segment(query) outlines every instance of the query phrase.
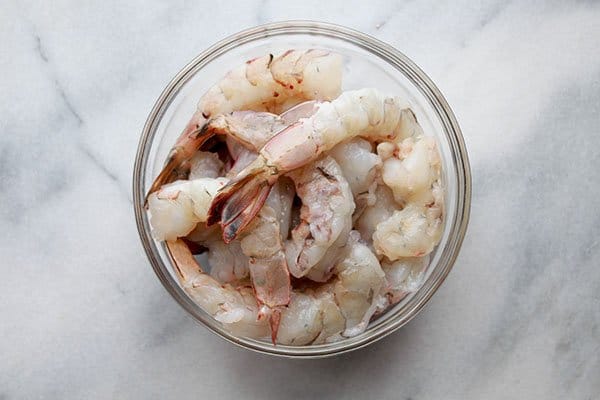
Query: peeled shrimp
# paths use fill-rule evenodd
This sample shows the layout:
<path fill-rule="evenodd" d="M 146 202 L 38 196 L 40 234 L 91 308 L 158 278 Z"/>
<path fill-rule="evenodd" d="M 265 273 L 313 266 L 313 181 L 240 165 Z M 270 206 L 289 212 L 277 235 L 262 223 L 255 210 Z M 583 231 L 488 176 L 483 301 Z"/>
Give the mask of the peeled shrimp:
<path fill-rule="evenodd" d="M 187 235 L 195 228 L 198 223 L 206 221 L 208 209 L 218 189 L 226 185 L 227 179 L 223 178 L 201 178 L 193 180 L 178 181 L 165 185 L 157 192 L 151 194 L 148 199 L 148 203 L 153 236 L 158 240 L 173 240 Z"/>
<path fill-rule="evenodd" d="M 191 166 L 190 181 L 179 181 L 163 186 L 160 191 L 151 194 L 148 198 L 148 202 L 152 216 L 151 223 L 155 231 L 155 237 L 159 240 L 170 240 L 184 236 L 192 230 L 198 222 L 206 221 L 206 207 L 212 199 L 207 194 L 214 197 L 216 185 L 223 186 L 227 179 L 216 177 L 223 171 L 223 164 L 216 154 L 208 152 L 197 152 L 191 160 Z M 245 146 L 239 153 L 232 170 L 241 169 L 240 164 L 250 162 L 256 158 L 256 153 L 275 133 L 290 122 L 307 115 L 314 110 L 316 102 L 310 101 L 298 105 L 285 112 L 280 116 L 264 112 L 242 111 L 224 115 L 219 115 L 210 121 L 207 126 L 211 132 L 226 135 L 234 138 Z M 161 233 L 163 229 L 175 231 L 177 235 L 170 233 L 168 237 Z M 190 206 L 190 199 L 196 208 L 196 216 Z M 172 226 L 168 226 L 170 217 L 176 221 Z M 214 180 L 206 179 L 192 179 L 197 178 L 214 178 Z"/>
<path fill-rule="evenodd" d="M 283 313 L 279 333 L 280 343 L 300 345 L 311 343 L 315 344 L 336 341 L 344 337 L 356 336 L 365 330 L 372 316 L 386 304 L 385 289 L 385 275 L 377 259 L 370 249 L 361 241 L 358 232 L 353 231 L 349 235 L 343 256 L 335 266 L 335 279 L 315 289 L 309 289 L 302 293 L 294 293 L 288 309 Z"/>
<path fill-rule="evenodd" d="M 392 191 L 385 184 L 379 184 L 374 192 L 375 202 L 371 205 L 366 207 L 364 211 L 357 220 L 355 224 L 356 229 L 360 232 L 362 238 L 368 243 L 372 243 L 374 233 L 379 223 L 384 221 L 391 217 L 395 210 L 399 210 L 401 206 L 395 202 Z"/>
<path fill-rule="evenodd" d="M 282 309 L 290 302 L 291 283 L 283 247 L 279 218 L 282 211 L 282 202 L 277 185 L 269 195 L 264 206 L 259 213 L 254 225 L 241 240 L 241 249 L 249 258 L 249 269 L 257 301 L 261 306 L 259 318 L 268 317 L 271 329 L 271 337 L 274 344 L 277 338 Z"/>
<path fill-rule="evenodd" d="M 356 207 L 353 218 L 355 220 L 360 217 L 365 208 L 374 204 L 376 200 L 374 192 L 377 186 L 377 177 L 380 171 L 382 164 L 380 157 L 372 152 L 372 145 L 367 140 L 360 138 L 355 138 L 349 141 L 341 143 L 335 146 L 329 153 L 341 167 L 343 175 L 348 182 L 352 191 L 356 205 Z"/>
<path fill-rule="evenodd" d="M 329 154 L 333 158 L 334 158 L 340 167 L 343 175 L 346 179 L 350 187 L 354 197 L 364 194 L 369 192 L 376 180 L 376 174 L 377 170 L 382 164 L 380 157 L 372 152 L 372 147 L 370 143 L 364 139 L 360 138 L 355 138 L 349 141 L 341 143 L 334 147 Z"/>
<path fill-rule="evenodd" d="M 385 274 L 386 280 L 386 284 L 385 288 L 386 296 L 390 304 L 394 304 L 398 302 L 408 294 L 417 291 L 421 286 L 424 280 L 425 270 L 429 262 L 429 256 L 415 257 L 401 258 L 393 262 L 382 262 L 381 266 Z"/>
<path fill-rule="evenodd" d="M 216 153 L 208 152 L 202 152 L 198 151 L 190 161 L 190 167 L 189 180 L 193 180 L 201 178 L 217 178 L 222 175 L 224 164 L 219 158 Z"/>
<path fill-rule="evenodd" d="M 431 137 L 421 137 L 416 139 L 411 137 L 406 139 L 399 144 L 397 152 L 399 157 L 390 157 L 383 162 L 382 177 L 386 185 L 392 189 L 396 201 L 402 204 L 409 203 L 429 204 L 433 202 L 432 185 L 440 179 L 441 162 L 435 139 Z"/>
<path fill-rule="evenodd" d="M 414 133 L 408 122 L 414 114 L 407 108 L 407 104 L 397 97 L 388 97 L 373 88 L 345 92 L 333 101 L 320 103 L 315 114 L 308 118 L 302 119 L 288 127 L 269 140 L 261 150 L 259 157 L 242 171 L 224 188 L 220 191 L 211 207 L 208 224 L 220 221 L 223 226 L 232 225 L 238 229 L 231 229 L 233 238 L 260 209 L 265 198 L 256 194 L 266 191 L 281 175 L 310 163 L 342 141 L 361 136 L 375 141 L 390 140 L 399 140 Z"/>
<path fill-rule="evenodd" d="M 216 226 L 207 227 L 205 223 L 199 223 L 194 230 L 185 237 L 188 243 L 191 242 L 207 250 L 207 261 L 210 268 L 209 274 L 222 283 L 233 283 L 246 279 L 249 275 L 248 265 L 250 260 L 242 251 L 239 240 L 234 241 L 227 245 L 222 242 L 220 229 Z"/>
<path fill-rule="evenodd" d="M 304 276 L 323 258 L 334 243 L 338 242 L 338 246 L 346 244 L 346 236 L 352 226 L 352 214 L 354 210 L 354 203 L 350 187 L 342 174 L 341 169 L 332 157 L 326 157 L 294 173 L 289 176 L 294 182 L 297 194 L 302 201 L 300 224 L 293 229 L 291 233 L 292 239 L 286 243 L 286 256 L 290 273 L 296 277 Z M 324 276 L 328 275 L 331 270 L 332 266 L 325 266 L 330 271 L 323 271 Z"/>
<path fill-rule="evenodd" d="M 277 113 L 305 100 L 331 100 L 339 95 L 341 84 L 341 56 L 322 50 L 311 49 L 306 51 L 290 50 L 276 57 L 271 54 L 250 60 L 243 65 L 228 72 L 222 80 L 211 88 L 200 100 L 196 111 L 170 152 L 165 165 L 149 190 L 149 194 L 156 191 L 163 185 L 185 175 L 188 167 L 187 162 L 211 135 L 207 135 L 205 127 L 207 121 L 214 116 L 240 110 L 270 111 Z"/>
<path fill-rule="evenodd" d="M 363 332 L 366 328 L 372 316 L 380 306 L 379 302 L 383 300 L 381 293 L 384 286 L 385 276 L 377 258 L 369 248 L 361 241 L 358 232 L 352 231 L 349 237 L 346 256 L 335 266 L 337 278 L 334 288 L 335 299 L 346 321 L 344 336 L 351 337 Z"/>
<path fill-rule="evenodd" d="M 221 284 L 211 277 L 203 272 L 187 246 L 181 239 L 175 241 L 167 242 L 167 246 L 173 259 L 177 275 L 183 288 L 198 305 L 222 324 L 229 331 L 235 335 L 257 338 L 266 337 L 269 331 L 269 327 L 265 320 L 261 320 L 257 318 L 259 310 L 251 287 L 242 287 L 236 288 L 228 284 Z"/>
<path fill-rule="evenodd" d="M 322 303 L 312 295 L 296 292 L 292 294 L 291 300 L 287 308 L 282 314 L 279 328 L 278 337 L 279 343 L 289 345 L 305 345 L 313 342 L 323 329 L 321 309 Z"/>
<path fill-rule="evenodd" d="M 373 235 L 373 245 L 377 253 L 385 256 L 391 261 L 395 261 L 402 257 L 420 257 L 429 254 L 438 242 L 441 236 L 442 228 L 442 221 L 441 214 L 436 210 L 432 210 L 428 207 L 410 203 L 405 208 L 400 211 L 394 211 L 391 217 L 378 224 Z"/>

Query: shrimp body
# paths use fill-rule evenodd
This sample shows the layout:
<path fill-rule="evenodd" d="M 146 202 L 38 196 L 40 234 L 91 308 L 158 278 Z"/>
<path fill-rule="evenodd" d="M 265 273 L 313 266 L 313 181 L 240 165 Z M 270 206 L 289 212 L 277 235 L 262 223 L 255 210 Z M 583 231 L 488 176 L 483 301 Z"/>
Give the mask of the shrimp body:
<path fill-rule="evenodd" d="M 306 101 L 295 106 L 280 115 L 263 112 L 242 111 L 216 117 L 213 121 L 209 122 L 211 129 L 218 133 L 227 135 L 227 142 L 230 153 L 234 156 L 235 162 L 227 176 L 234 177 L 257 158 L 260 150 L 273 136 L 284 128 L 302 118 L 306 118 L 315 112 L 319 103 L 315 101 Z"/>
<path fill-rule="evenodd" d="M 348 240 L 346 256 L 335 266 L 337 278 L 334 288 L 334 293 L 336 301 L 346 322 L 343 336 L 348 337 L 354 336 L 364 331 L 374 313 L 381 307 L 380 302 L 384 298 L 381 296 L 385 280 L 385 276 L 377 258 L 365 243 L 361 241 L 358 232 L 352 231 Z"/>
<path fill-rule="evenodd" d="M 375 202 L 371 205 L 367 206 L 356 222 L 355 227 L 360 233 L 362 238 L 368 243 L 372 243 L 374 233 L 378 224 L 390 218 L 395 211 L 400 209 L 400 205 L 395 202 L 392 191 L 385 185 L 381 184 L 374 190 Z"/>
<path fill-rule="evenodd" d="M 357 136 L 361 136 L 376 141 L 399 140 L 413 133 L 408 127 L 406 114 L 413 115 L 405 103 L 399 97 L 388 97 L 373 88 L 345 92 L 333 101 L 320 103 L 316 112 L 312 116 L 302 119 L 281 131 L 265 144 L 256 160 L 239 173 L 219 194 L 212 204 L 208 221 L 210 225 L 220 220 L 222 224 L 231 224 L 233 220 L 250 219 L 259 211 L 261 198 L 255 194 L 274 184 L 278 177 L 284 174 L 318 159 L 324 152 L 330 150 L 339 143 Z M 242 228 L 246 226 L 248 222 L 236 222 L 235 226 Z M 234 229 L 232 238 L 238 233 Z"/>
<path fill-rule="evenodd" d="M 385 288 L 386 296 L 390 304 L 394 304 L 398 302 L 408 294 L 417 291 L 421 286 L 424 279 L 426 266 L 429 264 L 429 256 L 415 257 L 401 258 L 393 262 L 382 262 L 382 268 L 385 274 L 386 280 L 386 284 Z"/>
<path fill-rule="evenodd" d="M 356 336 L 365 330 L 372 316 L 386 305 L 385 289 L 387 289 L 385 275 L 375 255 L 360 239 L 358 232 L 352 231 L 349 235 L 342 256 L 335 266 L 335 278 L 316 289 L 309 289 L 302 293 L 294 293 L 288 309 L 282 315 L 279 339 L 281 343 L 298 345 L 311 343 L 315 344 L 333 342 L 345 337 Z M 301 306 L 305 312 L 300 311 Z"/>
<path fill-rule="evenodd" d="M 301 223 L 293 229 L 291 234 L 292 238 L 286 245 L 286 255 L 290 272 L 296 277 L 305 276 L 326 254 L 332 245 L 337 242 L 343 245 L 347 242 L 343 233 L 347 234 L 350 230 L 352 225 L 352 214 L 354 210 L 354 203 L 350 187 L 342 174 L 341 169 L 332 157 L 326 157 L 302 169 L 295 172 L 289 176 L 294 182 L 297 194 L 303 202 L 300 213 Z"/>
<path fill-rule="evenodd" d="M 376 202 L 375 192 L 380 171 L 382 165 L 382 161 L 380 157 L 372 152 L 372 145 L 366 140 L 362 138 L 354 138 L 349 141 L 343 142 L 337 145 L 331 150 L 330 154 L 341 167 L 343 175 L 348 182 L 352 191 L 356 205 L 352 220 L 356 221 L 367 207 L 372 205 Z"/>
<path fill-rule="evenodd" d="M 187 246 L 182 240 L 168 241 L 167 246 L 173 259 L 177 275 L 183 288 L 200 307 L 222 324 L 227 330 L 236 335 L 258 338 L 268 336 L 269 327 L 266 321 L 258 319 L 258 307 L 251 287 L 244 287 L 236 288 L 228 284 L 222 284 L 203 272 Z"/>
<path fill-rule="evenodd" d="M 439 241 L 442 231 L 442 220 L 441 215 L 437 211 L 433 211 L 428 207 L 410 203 L 403 209 L 394 211 L 391 217 L 379 223 L 373 235 L 373 245 L 377 253 L 385 256 L 391 261 L 395 261 L 402 257 L 420 257 L 429 254 Z"/>
<path fill-rule="evenodd" d="M 228 180 L 224 178 L 201 178 L 195 180 L 177 181 L 164 186 L 157 192 L 151 194 L 148 199 L 148 203 L 153 236 L 158 240 L 173 240 L 185 236 L 193 230 L 199 222 L 206 222 L 208 209 L 217 191 L 226 184 Z"/>
<path fill-rule="evenodd" d="M 249 270 L 257 300 L 262 306 L 258 318 L 268 317 L 271 329 L 271 337 L 274 344 L 277 339 L 278 331 L 282 310 L 290 302 L 291 286 L 289 272 L 283 248 L 282 236 L 280 230 L 280 217 L 282 210 L 282 203 L 278 188 L 271 191 L 252 228 L 241 240 L 241 248 L 245 255 L 249 257 Z"/>
<path fill-rule="evenodd" d="M 219 236 L 211 240 L 202 244 L 208 249 L 207 260 L 210 266 L 210 275 L 220 282 L 230 283 L 246 279 L 249 275 L 249 258 L 242 252 L 240 241 L 235 241 L 227 245 L 223 243 Z"/>
<path fill-rule="evenodd" d="M 195 154 L 190 161 L 190 165 L 189 180 L 193 180 L 201 178 L 216 178 L 220 176 L 224 166 L 224 163 L 219 158 L 217 154 L 210 152 L 204 152 L 200 151 Z"/>
<path fill-rule="evenodd" d="M 341 143 L 334 147 L 330 152 L 330 156 L 335 159 L 342 171 L 343 176 L 345 177 L 355 198 L 368 192 L 372 189 L 374 182 L 376 185 L 376 176 L 377 170 L 383 165 L 380 157 L 372 152 L 371 144 L 363 138 L 356 138 L 349 141 Z"/>
<path fill-rule="evenodd" d="M 435 139 L 431 137 L 421 137 L 416 139 L 411 137 L 406 139 L 399 144 L 397 152 L 399 156 L 386 159 L 383 164 L 382 177 L 385 184 L 393 190 L 395 200 L 402 204 L 411 202 L 423 204 L 430 204 L 433 200 L 432 187 L 434 183 L 440 180 L 441 162 Z"/>
<path fill-rule="evenodd" d="M 341 86 L 341 71 L 342 65 L 340 56 L 323 50 L 310 49 L 304 51 L 290 50 L 278 56 L 268 55 L 250 60 L 229 72 L 201 98 L 196 111 L 171 150 L 165 165 L 149 190 L 149 194 L 157 190 L 164 184 L 172 181 L 186 173 L 186 163 L 212 134 L 206 129 L 206 123 L 214 116 L 240 110 L 267 111 L 278 113 L 305 100 L 329 100 L 338 96 Z"/>

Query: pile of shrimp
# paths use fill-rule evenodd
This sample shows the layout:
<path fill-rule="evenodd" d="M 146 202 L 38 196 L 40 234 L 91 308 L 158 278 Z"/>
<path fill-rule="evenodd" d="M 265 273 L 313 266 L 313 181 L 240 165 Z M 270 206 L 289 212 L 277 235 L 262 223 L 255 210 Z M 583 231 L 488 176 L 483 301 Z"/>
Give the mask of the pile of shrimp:
<path fill-rule="evenodd" d="M 444 216 L 441 162 L 435 139 L 424 134 L 407 102 L 371 88 L 342 92 L 342 56 L 323 50 L 291 50 L 276 56 L 271 54 L 251 60 L 229 73 L 200 99 L 197 110 L 169 154 L 165 166 L 152 185 L 146 201 L 154 238 L 166 241 L 180 284 L 195 302 L 234 335 L 296 346 L 334 342 L 363 333 L 372 319 L 421 287 L 432 251 L 440 240 Z M 204 270 L 198 262 L 198 255 L 205 255 Z"/>

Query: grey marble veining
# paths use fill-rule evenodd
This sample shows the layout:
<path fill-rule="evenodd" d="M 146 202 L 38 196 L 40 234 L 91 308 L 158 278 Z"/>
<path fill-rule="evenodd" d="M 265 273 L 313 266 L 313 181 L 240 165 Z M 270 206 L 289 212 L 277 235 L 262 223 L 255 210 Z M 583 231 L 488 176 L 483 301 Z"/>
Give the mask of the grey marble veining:
<path fill-rule="evenodd" d="M 235 5 L 225 2 L 107 1 L 92 6 L 73 1 L 45 3 L 10 1 L 0 5 L 0 129 L 0 209 L 2 276 L 0 283 L 0 399 L 45 398 L 257 398 L 503 399 L 507 398 L 600 399 L 600 212 L 600 4 L 592 2 L 454 2 L 320 1 L 290 2 L 258 0 Z M 408 326 L 368 348 L 332 359 L 305 361 L 277 359 L 235 348 L 194 323 L 167 294 L 151 271 L 138 239 L 133 217 L 130 188 L 133 160 L 141 128 L 157 96 L 172 76 L 192 57 L 222 37 L 255 24 L 292 18 L 332 21 L 367 32 L 398 47 L 425 70 L 445 94 L 461 124 L 472 162 L 473 198 L 470 228 L 455 268 L 428 305 Z"/>

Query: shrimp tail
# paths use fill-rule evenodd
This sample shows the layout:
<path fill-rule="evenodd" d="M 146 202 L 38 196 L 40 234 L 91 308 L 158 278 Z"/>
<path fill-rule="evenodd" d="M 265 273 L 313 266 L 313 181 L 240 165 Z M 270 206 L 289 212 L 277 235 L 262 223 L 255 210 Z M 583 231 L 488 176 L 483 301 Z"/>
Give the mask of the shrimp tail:
<path fill-rule="evenodd" d="M 281 319 L 281 311 L 278 307 L 277 309 L 273 309 L 269 318 L 269 322 L 271 333 L 271 337 L 273 345 L 276 345 L 277 336 L 280 323 Z"/>
<path fill-rule="evenodd" d="M 207 224 L 209 226 L 218 222 L 221 226 L 223 231 L 223 239 L 225 243 L 229 243 L 234 240 L 253 219 L 261 209 L 269 194 L 274 183 L 268 179 L 268 173 L 264 170 L 254 169 L 245 174 L 243 170 L 238 177 L 233 180 L 221 189 L 215 197 L 208 212 Z"/>
<path fill-rule="evenodd" d="M 171 150 L 161 171 L 152 184 L 146 196 L 145 203 L 146 206 L 149 195 L 159 190 L 163 185 L 185 177 L 189 174 L 190 166 L 189 160 L 202 145 L 215 134 L 210 125 L 206 123 L 201 124 L 196 123 L 196 119 L 193 117 L 186 127 L 184 131 Z"/>

